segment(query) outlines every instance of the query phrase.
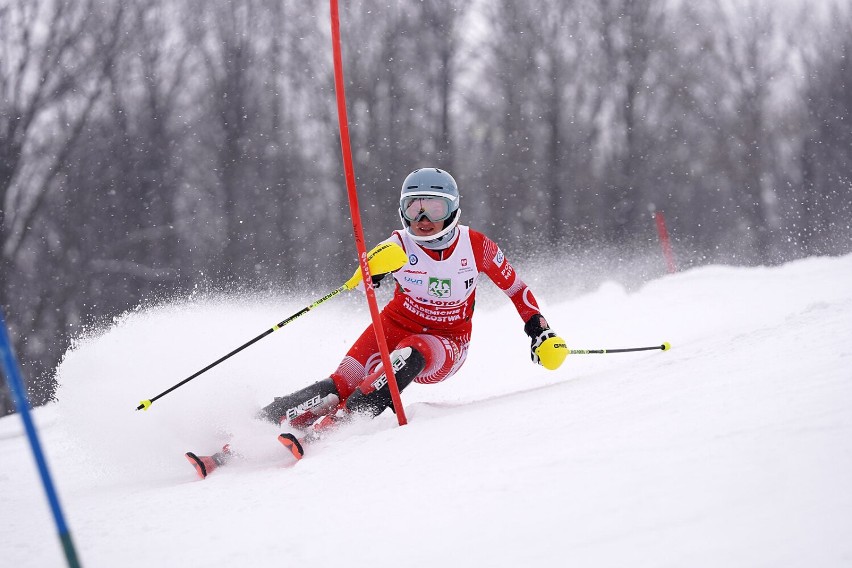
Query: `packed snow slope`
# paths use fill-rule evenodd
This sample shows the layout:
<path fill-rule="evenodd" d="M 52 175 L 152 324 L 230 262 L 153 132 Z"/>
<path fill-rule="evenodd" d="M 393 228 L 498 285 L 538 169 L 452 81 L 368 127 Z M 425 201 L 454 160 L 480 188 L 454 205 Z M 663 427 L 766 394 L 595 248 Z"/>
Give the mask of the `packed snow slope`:
<path fill-rule="evenodd" d="M 774 268 L 704 267 L 657 279 L 630 291 L 612 281 L 581 297 L 565 298 L 547 287 L 536 291 L 546 316 L 573 348 L 616 348 L 672 342 L 671 352 L 570 356 L 556 373 L 531 365 L 521 322 L 506 298 L 485 289 L 480 299 L 469 360 L 455 378 L 436 386 L 413 385 L 403 395 L 410 424 L 400 428 L 390 411 L 371 422 L 358 422 L 308 448 L 307 458 L 295 466 L 276 440 L 277 427 L 253 420 L 254 411 L 269 400 L 327 375 L 369 319 L 357 292 L 319 308 L 139 412 L 135 407 L 306 305 L 312 298 L 280 302 L 257 299 L 188 301 L 130 313 L 102 332 L 80 340 L 58 369 L 58 402 L 34 412 L 82 564 L 88 567 L 251 566 L 354 567 L 516 566 L 841 567 L 852 563 L 852 258 L 810 258 Z M 17 568 L 62 566 L 64 559 L 18 416 L 0 419 L 0 565 Z M 182 455 L 186 450 L 209 454 L 228 441 L 244 458 L 200 481 Z"/>

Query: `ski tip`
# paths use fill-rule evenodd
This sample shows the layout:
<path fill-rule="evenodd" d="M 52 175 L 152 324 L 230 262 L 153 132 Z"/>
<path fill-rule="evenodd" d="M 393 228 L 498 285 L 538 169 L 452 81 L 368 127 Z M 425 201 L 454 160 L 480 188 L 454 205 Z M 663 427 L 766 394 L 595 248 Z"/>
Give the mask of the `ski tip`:
<path fill-rule="evenodd" d="M 201 458 L 192 452 L 186 452 L 185 455 L 186 459 L 192 464 L 196 471 L 200 479 L 205 479 L 208 474 L 207 468 Z"/>
<path fill-rule="evenodd" d="M 287 448 L 292 454 L 296 460 L 300 460 L 304 455 L 304 450 L 302 445 L 296 436 L 290 433 L 283 433 L 278 436 L 278 441 Z"/>

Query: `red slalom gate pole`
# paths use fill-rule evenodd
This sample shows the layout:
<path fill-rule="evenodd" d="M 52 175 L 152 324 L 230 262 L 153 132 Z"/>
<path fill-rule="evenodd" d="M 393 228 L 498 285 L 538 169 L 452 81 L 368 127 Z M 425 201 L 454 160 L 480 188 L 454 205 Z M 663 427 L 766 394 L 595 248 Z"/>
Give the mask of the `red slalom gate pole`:
<path fill-rule="evenodd" d="M 674 259 L 673 253 L 669 236 L 665 221 L 664 214 L 660 211 L 655 211 L 654 214 L 657 230 L 665 260 L 667 265 L 667 269 L 669 273 L 674 273 L 677 271 Z"/>
<path fill-rule="evenodd" d="M 347 190 L 352 218 L 353 232 L 358 253 L 367 300 L 382 361 L 398 422 L 401 427 L 407 423 L 398 387 L 393 370 L 375 295 L 371 280 L 356 189 L 354 169 L 352 158 L 347 116 L 340 41 L 339 17 L 337 0 L 330 0 L 331 24 L 333 51 L 335 87 L 342 154 Z"/>

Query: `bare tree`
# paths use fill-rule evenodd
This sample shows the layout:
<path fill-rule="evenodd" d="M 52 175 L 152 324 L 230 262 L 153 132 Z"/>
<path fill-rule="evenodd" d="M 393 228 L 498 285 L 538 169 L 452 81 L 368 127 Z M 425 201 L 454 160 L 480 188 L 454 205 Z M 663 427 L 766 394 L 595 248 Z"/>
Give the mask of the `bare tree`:
<path fill-rule="evenodd" d="M 0 100 L 0 209 L 0 244 L 2 248 L 0 276 L 0 306 L 8 306 L 6 277 L 13 271 L 16 258 L 53 178 L 83 125 L 98 93 L 97 85 L 92 85 L 87 74 L 93 63 L 85 50 L 86 30 L 92 14 L 92 3 L 75 3 L 20 0 L 3 5 L 0 15 L 0 61 L 3 65 L 0 81 L 3 96 Z M 45 139 L 41 130 L 56 119 L 58 111 L 73 120 L 57 139 Z M 55 158 L 39 165 L 40 174 L 26 167 L 25 154 L 52 148 Z"/>
<path fill-rule="evenodd" d="M 588 246 L 641 242 L 650 236 L 646 205 L 665 206 L 671 228 L 699 262 L 722 259 L 769 262 L 787 252 L 832 253 L 849 251 L 850 91 L 848 10 L 840 10 L 827 22 L 809 21 L 808 42 L 790 34 L 793 26 L 763 0 L 696 2 L 605 0 L 486 1 L 432 0 L 393 3 L 359 0 L 342 4 L 343 56 L 358 189 L 368 240 L 376 241 L 398 225 L 393 216 L 399 181 L 413 167 L 433 163 L 451 170 L 463 185 L 465 218 L 485 228 L 496 227 L 503 246 L 517 247 L 513 240 Z M 50 398 L 51 371 L 76 330 L 103 322 L 132 307 L 194 286 L 314 284 L 354 262 L 334 102 L 327 5 L 269 0 L 134 0 L 106 3 L 89 0 L 0 0 L 0 305 L 8 309 L 18 351 L 37 378 L 30 386 L 39 402 Z M 9 400 L 0 388 L 0 413 L 9 411 Z M 803 73 L 792 73 L 802 52 Z"/>
<path fill-rule="evenodd" d="M 664 29 L 666 6 L 662 1 L 635 2 L 627 0 L 607 0 L 600 3 L 596 23 L 599 27 L 598 59 L 599 71 L 596 83 L 601 97 L 595 122 L 598 126 L 598 145 L 606 164 L 602 181 L 605 237 L 621 245 L 634 241 L 645 214 L 642 206 L 647 203 L 648 154 L 654 141 L 650 135 L 656 127 L 649 121 L 648 110 L 657 89 L 653 79 L 665 39 Z"/>
<path fill-rule="evenodd" d="M 25 304 L 24 299 L 10 296 L 10 276 L 28 254 L 27 241 L 44 210 L 49 193 L 53 188 L 101 93 L 101 76 L 111 63 L 119 36 L 116 31 L 122 10 L 103 7 L 95 1 L 60 2 L 20 0 L 5 2 L 0 8 L 0 127 L 0 306 L 6 309 L 15 304 L 11 320 L 14 332 L 15 323 L 21 324 L 20 307 Z M 46 390 L 31 387 L 39 404 L 51 395 Z M 0 394 L 0 414 L 9 410 L 8 398 Z M 38 319 L 39 307 L 30 321 Z"/>
<path fill-rule="evenodd" d="M 537 77 L 533 63 L 540 46 L 537 13 L 526 3 L 519 3 L 506 0 L 487 4 L 482 16 L 488 29 L 481 46 L 484 54 L 481 60 L 480 83 L 475 97 L 469 97 L 475 104 L 471 110 L 484 147 L 482 162 L 476 165 L 483 170 L 479 179 L 485 217 L 491 223 L 496 224 L 515 235 L 538 230 L 536 202 L 540 196 L 534 189 L 539 186 L 540 172 L 533 153 L 535 140 L 536 107 L 533 103 L 538 93 Z"/>
<path fill-rule="evenodd" d="M 803 138 L 800 154 L 801 186 L 794 196 L 798 206 L 792 211 L 794 235 L 806 254 L 826 254 L 841 253 L 846 250 L 842 243 L 850 238 L 848 219 L 852 213 L 849 196 L 852 192 L 852 131 L 847 127 L 852 118 L 852 39 L 852 14 L 839 9 L 833 9 L 830 28 L 836 32 L 828 35 L 806 59 L 807 72 L 803 99 L 806 112 L 803 130 L 808 134 Z"/>
<path fill-rule="evenodd" d="M 438 165 L 450 170 L 453 166 L 453 137 L 451 116 L 454 93 L 454 67 L 457 50 L 457 26 L 464 12 L 458 3 L 447 0 L 430 0 L 420 3 L 385 4 L 371 0 L 348 5 L 342 15 L 342 30 L 344 65 L 354 158 L 366 236 L 371 242 L 383 237 L 396 225 L 395 218 L 387 215 L 395 207 L 400 181 L 411 169 L 425 165 Z M 371 41 L 369 37 L 380 37 L 381 41 Z"/>
<path fill-rule="evenodd" d="M 777 12 L 765 4 L 755 3 L 737 6 L 723 0 L 719 0 L 711 6 L 710 17 L 721 24 L 715 30 L 711 52 L 714 76 L 721 89 L 713 99 L 706 102 L 715 106 L 720 135 L 717 139 L 716 154 L 719 158 L 718 166 L 727 176 L 723 194 L 729 196 L 733 207 L 732 234 L 747 235 L 750 246 L 737 252 L 763 263 L 770 261 L 772 241 L 771 230 L 772 205 L 775 189 L 772 154 L 773 139 L 778 117 L 773 115 L 770 104 L 775 78 L 783 73 L 785 51 L 778 52 L 779 30 Z"/>

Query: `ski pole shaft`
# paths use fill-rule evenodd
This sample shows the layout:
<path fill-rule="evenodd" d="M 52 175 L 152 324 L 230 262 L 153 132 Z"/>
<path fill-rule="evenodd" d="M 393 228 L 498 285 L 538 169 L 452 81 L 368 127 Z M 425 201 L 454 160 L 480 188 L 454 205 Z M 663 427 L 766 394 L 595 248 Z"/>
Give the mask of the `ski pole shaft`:
<path fill-rule="evenodd" d="M 664 342 L 663 344 L 655 346 L 614 349 L 570 349 L 568 354 L 605 354 L 616 353 L 633 352 L 655 350 L 667 351 L 671 349 L 670 343 Z"/>
<path fill-rule="evenodd" d="M 178 388 L 277 330 L 344 291 L 354 289 L 360 282 L 362 278 L 360 267 L 348 281 L 338 288 L 312 303 L 274 326 L 173 386 L 152 398 L 141 401 L 135 410 L 147 410 L 153 402 Z M 408 258 L 401 246 L 386 242 L 372 249 L 367 256 L 367 261 L 372 274 L 384 274 L 396 271 L 406 263 Z"/>
<path fill-rule="evenodd" d="M 265 337 L 283 327 L 304 314 L 347 289 L 344 285 L 309 305 L 247 342 L 200 370 L 161 393 L 149 399 L 141 401 L 136 410 L 146 410 L 153 402 L 171 392 L 245 349 Z"/>

